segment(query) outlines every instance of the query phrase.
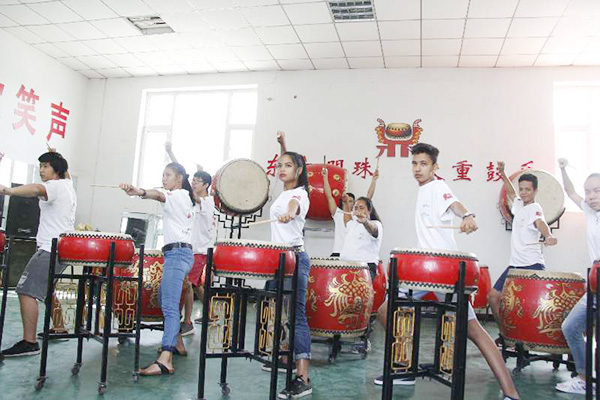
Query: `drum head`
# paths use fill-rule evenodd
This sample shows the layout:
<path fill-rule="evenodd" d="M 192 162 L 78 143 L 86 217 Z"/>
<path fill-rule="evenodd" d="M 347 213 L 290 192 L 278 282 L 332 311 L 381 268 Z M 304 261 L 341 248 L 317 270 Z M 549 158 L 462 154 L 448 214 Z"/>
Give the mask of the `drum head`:
<path fill-rule="evenodd" d="M 267 201 L 269 192 L 269 182 L 265 170 L 257 163 L 251 160 L 245 159 L 236 159 L 226 164 L 217 172 L 218 176 L 215 193 L 226 208 L 234 212 L 241 214 L 251 214 L 261 209 Z"/>
<path fill-rule="evenodd" d="M 554 176 L 547 172 L 540 170 L 534 170 L 526 169 L 511 176 L 511 180 L 518 195 L 518 180 L 521 175 L 525 173 L 529 173 L 535 175 L 538 179 L 538 192 L 536 196 L 536 202 L 540 204 L 543 210 L 547 224 L 552 224 L 561 217 L 565 210 L 564 204 L 565 200 L 564 192 L 562 186 Z M 512 201 L 506 200 L 509 212 L 512 207 Z"/>

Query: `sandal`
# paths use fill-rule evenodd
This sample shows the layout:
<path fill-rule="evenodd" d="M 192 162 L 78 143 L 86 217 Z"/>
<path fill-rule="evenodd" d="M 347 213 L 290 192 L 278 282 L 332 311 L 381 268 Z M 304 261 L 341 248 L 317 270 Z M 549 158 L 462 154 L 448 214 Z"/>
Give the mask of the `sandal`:
<path fill-rule="evenodd" d="M 139 374 L 143 376 L 156 376 L 163 375 L 167 374 L 170 375 L 174 374 L 175 370 L 170 370 L 163 364 L 157 360 L 153 363 L 144 368 Z M 152 372 L 148 373 L 143 371 L 147 369 L 154 364 L 158 366 L 160 370 L 156 372 Z"/>
<path fill-rule="evenodd" d="M 188 353 L 187 350 L 180 352 L 176 347 L 172 353 L 178 356 L 187 357 Z M 157 353 L 162 353 L 162 347 L 158 347 L 160 348 L 157 348 Z"/>

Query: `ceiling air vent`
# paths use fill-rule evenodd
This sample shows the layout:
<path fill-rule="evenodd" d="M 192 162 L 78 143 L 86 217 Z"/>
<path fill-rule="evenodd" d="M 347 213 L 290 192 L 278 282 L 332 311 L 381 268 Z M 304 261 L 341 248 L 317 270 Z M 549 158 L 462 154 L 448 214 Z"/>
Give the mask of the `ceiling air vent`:
<path fill-rule="evenodd" d="M 374 13 L 372 1 L 367 0 L 365 1 L 329 1 L 329 5 L 335 21 L 340 21 L 374 20 Z"/>
<path fill-rule="evenodd" d="M 142 16 L 140 17 L 128 17 L 127 19 L 135 26 L 145 35 L 160 34 L 169 33 L 173 33 L 174 31 L 167 23 L 158 16 Z"/>

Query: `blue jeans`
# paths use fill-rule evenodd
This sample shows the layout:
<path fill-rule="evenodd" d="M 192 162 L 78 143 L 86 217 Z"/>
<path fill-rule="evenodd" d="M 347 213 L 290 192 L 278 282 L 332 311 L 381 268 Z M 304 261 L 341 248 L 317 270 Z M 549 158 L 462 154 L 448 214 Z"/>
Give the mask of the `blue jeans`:
<path fill-rule="evenodd" d="M 164 328 L 162 342 L 162 350 L 167 351 L 174 352 L 178 334 L 180 331 L 180 321 L 181 317 L 179 307 L 184 279 L 192 268 L 194 262 L 192 249 L 188 248 L 175 248 L 164 253 L 164 260 L 163 273 L 159 292 L 159 296 L 161 307 L 164 317 Z"/>
<path fill-rule="evenodd" d="M 493 287 L 496 291 L 501 292 L 502 292 L 505 281 L 507 277 L 508 272 L 513 268 L 516 269 L 522 269 L 541 270 L 545 270 L 545 268 L 544 264 L 537 263 L 529 266 L 520 266 L 516 267 L 514 266 L 510 266 L 507 268 L 505 270 L 495 283 Z"/>
<path fill-rule="evenodd" d="M 562 324 L 562 331 L 570 349 L 575 363 L 577 373 L 582 375 L 586 374 L 585 361 L 586 356 L 584 335 L 586 330 L 587 295 L 584 295 L 569 313 L 567 317 Z"/>

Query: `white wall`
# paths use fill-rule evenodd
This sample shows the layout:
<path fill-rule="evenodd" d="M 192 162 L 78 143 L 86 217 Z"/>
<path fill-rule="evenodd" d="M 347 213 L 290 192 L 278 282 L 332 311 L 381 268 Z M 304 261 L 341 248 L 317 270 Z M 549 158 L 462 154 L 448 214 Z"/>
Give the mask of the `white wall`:
<path fill-rule="evenodd" d="M 89 140 L 98 145 L 96 154 L 87 154 L 88 163 L 98 165 L 95 175 L 80 178 L 80 207 L 83 221 L 104 230 L 118 230 L 122 211 L 149 211 L 156 208 L 152 203 L 128 198 L 117 190 L 84 187 L 83 182 L 110 184 L 131 181 L 142 89 L 212 86 L 258 83 L 258 116 L 252 158 L 263 165 L 279 150 L 274 138 L 276 130 L 285 130 L 288 136 L 288 148 L 305 154 L 311 162 L 321 162 L 323 155 L 330 159 L 344 158 L 350 173 L 354 162 L 368 156 L 373 163 L 377 142 L 374 130 L 378 117 L 388 122 L 408 122 L 421 118 L 424 131 L 420 140 L 440 147 L 440 175 L 446 178 L 457 196 L 475 214 L 481 230 L 470 236 L 458 235 L 458 243 L 462 250 L 476 253 L 483 264 L 490 265 L 494 280 L 508 264 L 510 232 L 506 232 L 496 205 L 501 184 L 486 182 L 486 166 L 489 161 L 506 160 L 508 172 L 516 171 L 524 161 L 534 160 L 537 168 L 554 171 L 553 106 L 553 82 L 558 81 L 588 81 L 597 79 L 600 68 L 550 68 L 544 69 L 467 69 L 310 71 L 302 72 L 232 74 L 155 78 L 110 79 L 105 83 L 93 83 L 88 93 L 94 105 L 87 108 L 86 119 L 100 136 Z M 411 175 L 409 158 L 381 158 L 381 175 L 374 201 L 384 223 L 384 241 L 381 254 L 384 259 L 392 247 L 415 246 L 414 209 L 417 186 Z M 561 228 L 555 232 L 560 245 L 546 250 L 547 267 L 553 270 L 583 272 L 589 263 L 585 241 L 584 221 L 580 213 L 567 213 L 561 220 Z M 325 256 L 331 252 L 331 233 L 308 231 L 306 242 L 310 256 Z M 452 165 L 463 158 L 475 165 L 469 174 L 473 182 L 452 181 L 455 175 Z M 360 195 L 365 194 L 370 181 L 351 176 L 348 189 Z M 269 239 L 268 227 L 257 227 L 243 233 L 246 238 Z M 274 196 L 282 189 L 280 184 L 275 186 Z"/>

